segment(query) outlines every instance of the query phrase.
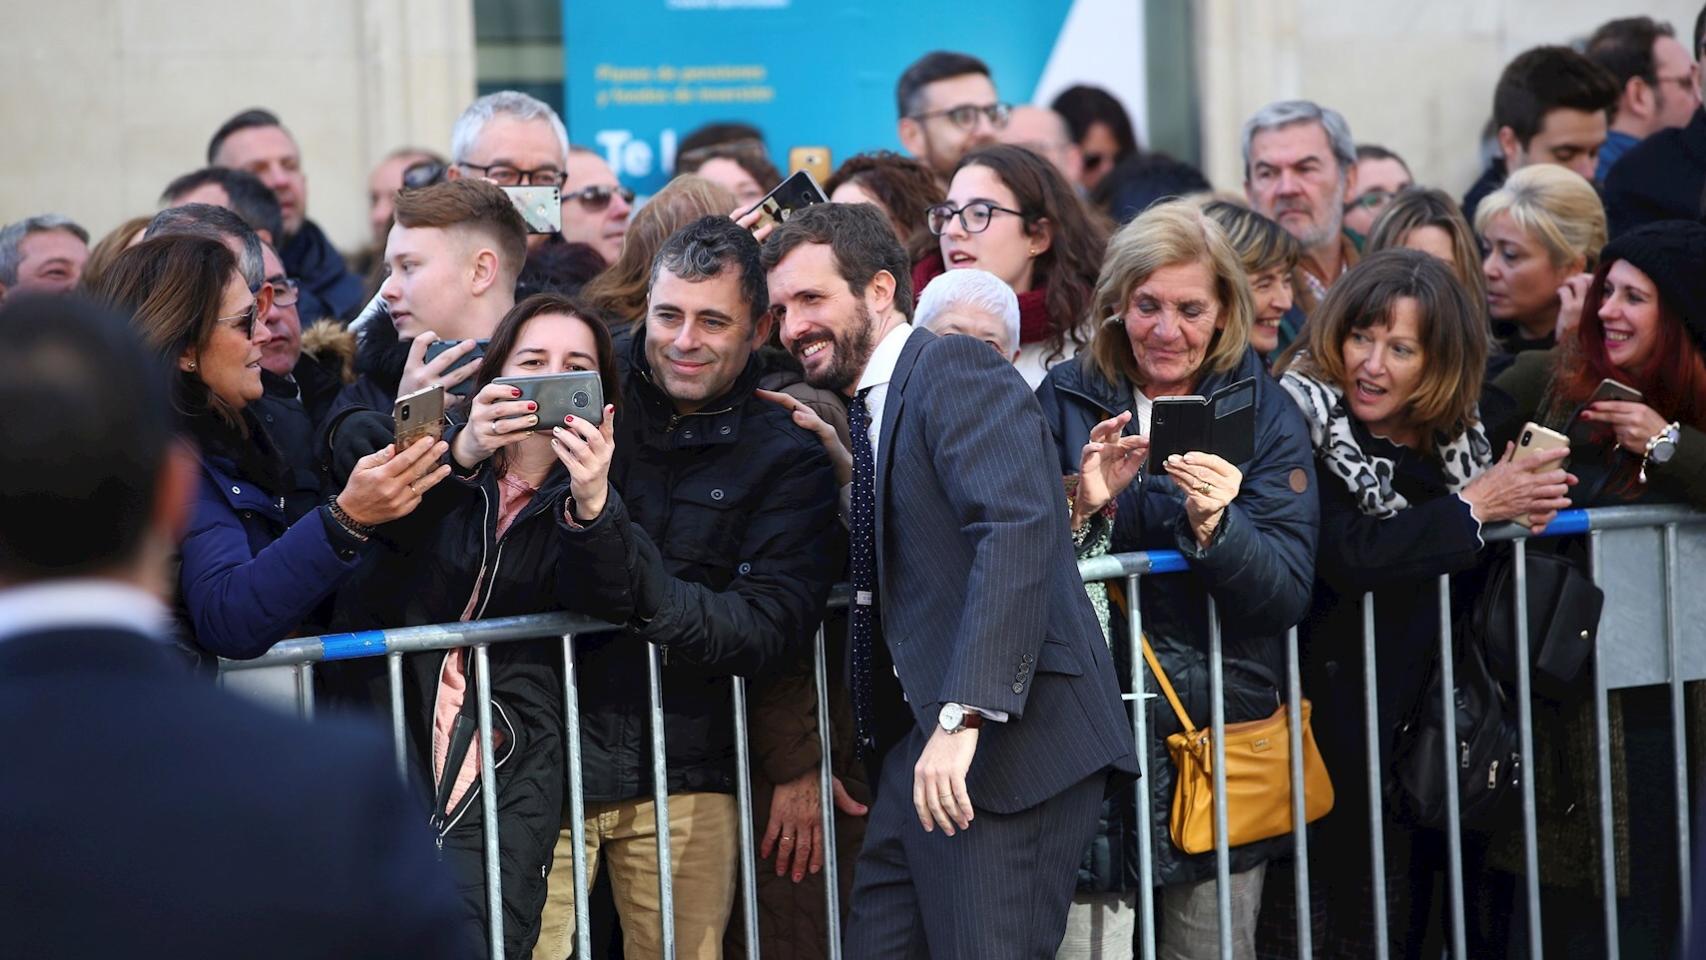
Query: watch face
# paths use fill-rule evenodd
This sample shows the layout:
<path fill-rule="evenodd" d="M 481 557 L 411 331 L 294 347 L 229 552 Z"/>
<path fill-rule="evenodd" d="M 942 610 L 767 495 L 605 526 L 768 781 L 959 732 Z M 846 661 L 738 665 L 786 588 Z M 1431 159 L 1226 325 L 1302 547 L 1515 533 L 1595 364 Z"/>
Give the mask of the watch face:
<path fill-rule="evenodd" d="M 958 729 L 963 725 L 964 715 L 963 707 L 956 703 L 948 703 L 943 706 L 939 715 L 939 722 L 943 729 L 951 732 Z"/>
<path fill-rule="evenodd" d="M 1674 455 L 1676 448 L 1675 442 L 1667 438 L 1658 442 L 1651 451 L 1650 458 L 1655 464 L 1664 464 L 1669 462 Z"/>

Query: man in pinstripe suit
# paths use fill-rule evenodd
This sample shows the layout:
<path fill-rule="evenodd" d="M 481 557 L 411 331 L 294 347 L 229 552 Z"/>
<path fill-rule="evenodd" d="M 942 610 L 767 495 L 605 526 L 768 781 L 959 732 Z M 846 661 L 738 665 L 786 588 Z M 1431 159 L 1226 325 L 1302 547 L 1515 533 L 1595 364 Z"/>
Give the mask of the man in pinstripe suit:
<path fill-rule="evenodd" d="M 1021 377 L 980 341 L 911 328 L 912 295 L 906 257 L 881 213 L 869 205 L 825 204 L 799 212 L 767 239 L 763 258 L 784 341 L 814 384 L 849 396 L 854 472 L 848 515 L 854 589 L 851 678 L 862 749 L 869 752 L 883 710 L 911 714 L 906 735 L 884 758 L 864 849 L 858 862 L 846 947 L 849 957 L 1052 958 L 1061 938 L 1080 862 L 1106 791 L 1131 781 L 1137 761 L 1112 662 L 1077 573 L 1064 498 L 1047 426 Z M 878 702 L 873 681 L 892 668 L 905 701 Z"/>

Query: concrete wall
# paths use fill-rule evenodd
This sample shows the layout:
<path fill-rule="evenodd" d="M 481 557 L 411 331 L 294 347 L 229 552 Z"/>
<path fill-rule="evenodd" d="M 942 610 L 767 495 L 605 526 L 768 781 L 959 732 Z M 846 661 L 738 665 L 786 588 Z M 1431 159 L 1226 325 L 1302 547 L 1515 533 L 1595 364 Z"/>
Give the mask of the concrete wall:
<path fill-rule="evenodd" d="M 6 146 L 0 168 L 0 223 L 48 210 L 69 214 L 98 237 L 127 217 L 155 211 L 160 191 L 172 177 L 203 165 L 208 138 L 227 117 L 250 106 L 265 106 L 278 113 L 299 140 L 308 181 L 308 213 L 345 250 L 368 241 L 366 179 L 372 164 L 394 147 L 412 143 L 447 150 L 451 123 L 472 97 L 475 85 L 472 0 L 292 0 L 288 3 L 241 0 L 0 0 L 0 126 Z"/>
<path fill-rule="evenodd" d="M 1480 172 L 1479 137 L 1491 113 L 1492 90 L 1504 64 L 1532 46 L 1584 39 L 1598 24 L 1616 17 L 1643 14 L 1671 22 L 1687 45 L 1701 0 L 1439 0 L 1418 4 L 1388 0 L 1198 0 L 1196 6 L 1205 172 L 1219 189 L 1242 191 L 1241 124 L 1268 101 L 1297 97 L 1313 99 L 1344 112 L 1358 142 L 1377 142 L 1405 156 L 1418 180 L 1460 196 Z"/>

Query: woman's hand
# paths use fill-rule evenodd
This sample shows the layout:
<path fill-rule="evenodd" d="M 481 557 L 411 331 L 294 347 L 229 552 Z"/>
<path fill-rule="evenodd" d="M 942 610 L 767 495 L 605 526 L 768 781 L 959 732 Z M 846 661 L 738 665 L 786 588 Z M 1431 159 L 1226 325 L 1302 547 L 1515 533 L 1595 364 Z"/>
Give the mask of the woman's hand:
<path fill-rule="evenodd" d="M 532 401 L 519 400 L 521 389 L 505 384 L 489 383 L 473 397 L 468 423 L 455 436 L 452 455 L 457 465 L 470 470 L 500 450 L 528 437 L 530 429 L 538 423 L 537 404 Z"/>
<path fill-rule="evenodd" d="M 1669 422 L 1652 408 L 1640 402 L 1603 400 L 1592 403 L 1581 415 L 1582 419 L 1607 424 L 1614 432 L 1618 446 L 1637 456 L 1645 456 L 1649 440 L 1668 427 Z"/>
<path fill-rule="evenodd" d="M 407 356 L 403 375 L 399 382 L 398 396 L 403 397 L 436 384 L 444 386 L 447 392 L 446 407 L 460 403 L 462 398 L 450 395 L 448 391 L 474 375 L 481 364 L 471 362 L 455 370 L 449 369 L 476 348 L 477 344 L 475 340 L 464 340 L 428 362 L 424 360 L 427 346 L 441 338 L 430 331 L 424 331 L 412 341 Z"/>
<path fill-rule="evenodd" d="M 1129 411 L 1097 424 L 1090 432 L 1090 439 L 1081 450 L 1079 482 L 1072 515 L 1072 528 L 1077 531 L 1096 513 L 1121 494 L 1138 475 L 1148 451 L 1148 439 L 1141 436 L 1125 436 L 1121 433 L 1132 417 Z"/>
<path fill-rule="evenodd" d="M 1560 307 L 1555 326 L 1555 339 L 1561 343 L 1573 332 L 1579 323 L 1585 297 L 1592 284 L 1593 275 L 1589 273 L 1581 273 L 1571 276 L 1557 291 L 1560 303 Z"/>
<path fill-rule="evenodd" d="M 760 207 L 755 206 L 749 209 L 741 207 L 730 213 L 730 217 L 735 220 L 736 224 L 753 232 L 754 239 L 761 245 L 774 230 L 776 226 L 774 219 L 766 221 L 755 229 L 754 225 L 766 216 Z"/>
<path fill-rule="evenodd" d="M 437 462 L 449 448 L 445 441 L 423 436 L 399 454 L 393 444 L 359 460 L 343 490 L 337 497 L 337 504 L 349 518 L 366 526 L 376 526 L 409 514 L 420 504 L 422 495 L 449 475 L 451 466 Z"/>
<path fill-rule="evenodd" d="M 838 487 L 847 485 L 852 482 L 852 461 L 850 452 L 841 442 L 834 428 L 821 418 L 812 408 L 796 398 L 781 392 L 759 389 L 754 391 L 757 396 L 790 411 L 795 424 L 815 435 L 827 453 L 833 465 Z"/>
<path fill-rule="evenodd" d="M 1566 447 L 1543 451 L 1521 461 L 1514 460 L 1514 444 L 1508 444 L 1503 458 L 1469 483 L 1459 494 L 1482 525 L 1525 518 L 1531 533 L 1539 534 L 1559 511 L 1569 507 L 1568 489 L 1577 479 L 1562 468 L 1561 461 L 1570 453 Z"/>
<path fill-rule="evenodd" d="M 1242 475 L 1237 468 L 1218 456 L 1199 452 L 1189 452 L 1181 456 L 1176 454 L 1166 460 L 1165 469 L 1186 494 L 1185 506 L 1189 525 L 1200 548 L 1207 548 L 1227 506 L 1235 499 L 1241 487 Z"/>
<path fill-rule="evenodd" d="M 596 426 L 583 418 L 567 417 L 565 424 L 552 430 L 552 449 L 570 472 L 574 517 L 585 524 L 593 521 L 602 513 L 608 497 L 608 474 L 615 447 L 613 436 L 614 406 L 605 405 L 602 424 Z"/>

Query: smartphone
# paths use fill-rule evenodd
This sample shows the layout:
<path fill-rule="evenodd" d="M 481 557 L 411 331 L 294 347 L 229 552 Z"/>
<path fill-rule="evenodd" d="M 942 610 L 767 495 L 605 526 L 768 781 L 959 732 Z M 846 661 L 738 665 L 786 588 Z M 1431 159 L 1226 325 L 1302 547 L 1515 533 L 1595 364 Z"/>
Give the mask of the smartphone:
<path fill-rule="evenodd" d="M 742 217 L 756 210 L 763 210 L 763 216 L 752 226 L 755 231 L 766 223 L 782 224 L 795 212 L 813 204 L 829 202 L 818 182 L 809 171 L 803 169 L 788 177 L 754 206 L 743 213 Z"/>
<path fill-rule="evenodd" d="M 1209 396 L 1162 397 L 1155 400 L 1151 413 L 1147 470 L 1154 475 L 1164 474 L 1168 456 L 1195 451 L 1212 454 L 1234 465 L 1253 459 L 1255 443 L 1255 379 L 1248 378 L 1221 388 Z"/>
<path fill-rule="evenodd" d="M 1533 458 L 1540 453 L 1561 448 L 1566 449 L 1570 448 L 1570 439 L 1563 434 L 1530 421 L 1523 425 L 1512 460 L 1519 463 Z M 1520 524 L 1527 527 L 1530 523 L 1528 515 L 1522 515 L 1513 519 Z"/>
<path fill-rule="evenodd" d="M 1639 390 L 1610 378 L 1606 378 L 1597 386 L 1587 402 L 1591 403 L 1599 401 L 1617 401 L 1640 402 L 1644 400 L 1643 394 Z"/>
<path fill-rule="evenodd" d="M 538 404 L 538 424 L 531 429 L 537 432 L 545 432 L 562 425 L 568 416 L 575 416 L 596 424 L 602 424 L 604 401 L 600 376 L 596 371 L 572 371 L 568 373 L 494 378 L 492 382 L 517 387 L 521 392 L 520 400 L 530 400 Z"/>
<path fill-rule="evenodd" d="M 475 345 L 474 349 L 448 368 L 445 372 L 458 369 L 471 363 L 478 363 L 483 357 L 488 340 L 480 339 L 474 341 Z M 424 360 L 429 363 L 447 351 L 463 342 L 459 340 L 434 340 L 426 349 Z M 451 395 L 459 397 L 471 397 L 474 391 L 474 376 L 470 377 L 447 389 Z"/>
<path fill-rule="evenodd" d="M 825 146 L 799 146 L 791 148 L 789 155 L 789 170 L 791 174 L 806 171 L 820 183 L 827 181 L 832 173 L 830 149 Z"/>
<path fill-rule="evenodd" d="M 441 385 L 434 385 L 399 398 L 395 402 L 393 412 L 395 423 L 396 449 L 400 452 L 424 436 L 430 436 L 436 440 L 442 437 L 444 426 L 445 390 Z"/>
<path fill-rule="evenodd" d="M 525 221 L 529 234 L 552 234 L 561 232 L 561 199 L 560 188 L 555 186 L 506 186 L 502 188 Z"/>

